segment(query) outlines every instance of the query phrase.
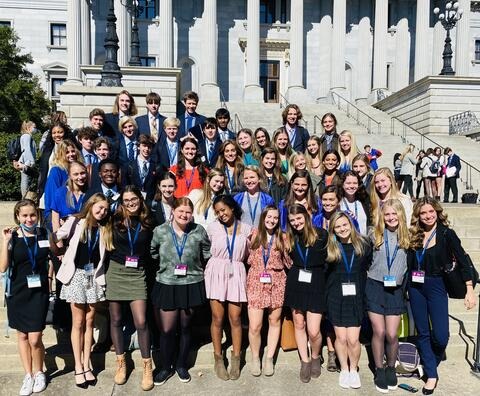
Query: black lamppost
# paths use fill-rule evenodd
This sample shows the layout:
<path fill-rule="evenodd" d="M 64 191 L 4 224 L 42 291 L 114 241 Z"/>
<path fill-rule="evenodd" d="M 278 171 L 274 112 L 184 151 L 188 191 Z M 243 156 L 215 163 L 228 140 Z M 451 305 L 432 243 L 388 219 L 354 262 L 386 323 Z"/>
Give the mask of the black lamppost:
<path fill-rule="evenodd" d="M 139 5 L 137 0 L 120 0 L 122 5 L 126 7 L 132 18 L 131 41 L 131 54 L 129 62 L 129 66 L 141 66 L 141 63 L 139 55 L 140 42 L 138 33 L 138 29 L 137 20 L 143 11 L 144 7 Z M 151 0 L 146 0 L 147 5 Z"/>
<path fill-rule="evenodd" d="M 109 10 L 107 15 L 106 36 L 104 41 L 105 55 L 105 59 L 101 74 L 101 80 L 98 85 L 102 86 L 121 87 L 122 85 L 121 81 L 122 75 L 117 60 L 117 52 L 119 48 L 118 44 L 119 40 L 116 31 L 116 18 L 114 10 L 114 0 L 110 0 Z"/>
<path fill-rule="evenodd" d="M 440 9 L 437 7 L 433 10 L 434 14 L 439 16 L 437 17 L 441 22 L 447 33 L 446 36 L 443 54 L 443 67 L 441 71 L 440 75 L 456 75 L 451 65 L 453 51 L 451 45 L 450 30 L 456 26 L 457 21 L 461 19 L 464 10 L 458 8 L 460 4 L 457 2 L 453 3 L 452 1 L 448 1 L 445 6 L 445 10 L 444 13 L 440 13 Z"/>

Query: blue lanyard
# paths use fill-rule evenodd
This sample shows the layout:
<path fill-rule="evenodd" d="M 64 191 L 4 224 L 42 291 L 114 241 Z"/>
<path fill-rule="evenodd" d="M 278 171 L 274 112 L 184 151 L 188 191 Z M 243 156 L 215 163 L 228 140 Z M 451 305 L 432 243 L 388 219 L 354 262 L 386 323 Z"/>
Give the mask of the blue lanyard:
<path fill-rule="evenodd" d="M 342 258 L 342 260 L 344 264 L 346 272 L 349 278 L 352 271 L 353 264 L 355 256 L 355 251 L 353 251 L 351 256 L 350 263 L 348 263 L 347 256 L 342 244 L 340 243 L 338 243 L 339 248 L 341 252 Z"/>
<path fill-rule="evenodd" d="M 426 251 L 431 241 L 436 234 L 436 228 L 434 231 L 428 239 L 426 243 L 420 253 L 420 249 L 416 251 L 416 255 L 418 266 L 418 270 L 420 271 L 422 263 L 423 262 Z"/>
<path fill-rule="evenodd" d="M 133 256 L 134 252 L 134 247 L 138 239 L 139 234 L 141 227 L 140 221 L 136 227 L 133 242 L 131 236 L 130 227 L 127 228 L 127 233 L 129 242 L 130 250 L 131 255 Z"/>
<path fill-rule="evenodd" d="M 186 186 L 188 191 L 190 191 L 190 188 L 193 182 L 194 175 L 195 173 L 196 167 L 193 167 L 191 173 L 189 180 L 185 179 Z"/>
<path fill-rule="evenodd" d="M 186 242 L 188 237 L 188 233 L 184 233 L 182 238 L 181 245 L 179 245 L 176 234 L 174 230 L 172 225 L 170 225 L 171 232 L 173 241 L 180 261 L 182 260 L 182 256 L 185 248 Z"/>
<path fill-rule="evenodd" d="M 207 220 L 208 215 L 210 206 L 210 204 L 205 211 L 204 214 L 204 219 Z"/>
<path fill-rule="evenodd" d="M 264 266 L 265 270 L 270 256 L 271 249 L 274 239 L 274 235 L 273 233 L 268 244 L 267 251 L 265 251 L 265 249 L 262 245 L 262 254 Z"/>
<path fill-rule="evenodd" d="M 32 250 L 28 244 L 28 241 L 22 229 L 21 230 L 23 239 L 27 248 L 28 257 L 32 267 L 32 273 L 34 273 L 36 268 L 36 258 L 38 251 L 38 237 L 35 229 L 35 237 L 33 251 Z"/>
<path fill-rule="evenodd" d="M 307 265 L 309 252 L 309 247 L 306 247 L 305 250 L 305 254 L 303 253 L 299 244 L 297 240 L 295 243 L 297 252 L 300 257 L 300 258 L 303 263 L 305 271 L 307 269 Z"/>
<path fill-rule="evenodd" d="M 354 203 L 355 213 L 355 219 L 358 219 L 358 213 L 357 202 L 355 199 Z M 351 212 L 351 211 L 348 205 L 348 202 L 344 197 L 343 202 L 347 211 Z"/>
<path fill-rule="evenodd" d="M 79 213 L 82 207 L 83 203 L 83 201 L 85 194 L 82 193 L 79 198 L 77 202 L 77 200 L 75 196 L 72 191 L 72 194 L 74 206 L 75 213 Z"/>
<path fill-rule="evenodd" d="M 175 145 L 173 148 L 173 150 L 170 149 L 170 146 L 167 141 L 167 150 L 169 158 L 170 166 L 172 166 L 177 155 L 177 144 L 179 143 L 175 143 Z"/>
<path fill-rule="evenodd" d="M 257 210 L 258 204 L 260 200 L 261 194 L 261 192 L 258 192 L 258 195 L 257 200 L 253 209 L 253 212 L 252 209 L 251 202 L 249 193 L 247 192 L 245 192 L 245 193 L 247 197 L 247 201 L 249 209 L 249 213 L 251 218 L 252 224 L 254 224 Z"/>
<path fill-rule="evenodd" d="M 92 260 L 92 258 L 93 252 L 98 242 L 99 238 L 99 231 L 97 228 L 95 238 L 92 239 L 90 233 L 91 232 L 87 232 L 87 242 L 88 252 L 89 264 Z M 93 245 L 92 243 L 93 241 Z"/>
<path fill-rule="evenodd" d="M 234 228 L 232 236 L 232 240 L 230 241 L 228 234 L 228 230 L 226 226 L 224 224 L 224 227 L 226 234 L 227 250 L 229 255 L 229 259 L 232 264 L 233 258 L 234 246 L 236 237 L 237 227 L 238 223 L 236 219 L 234 223 Z"/>
<path fill-rule="evenodd" d="M 392 257 L 390 257 L 390 253 L 387 230 L 385 230 L 384 233 L 384 240 L 386 252 L 386 255 L 388 272 L 390 275 L 390 270 L 396 257 L 399 247 L 398 241 L 397 243 L 394 250 Z"/>
<path fill-rule="evenodd" d="M 225 166 L 225 173 L 226 173 L 229 186 L 230 192 L 233 190 L 234 184 L 234 177 L 233 173 L 231 176 L 228 166 Z"/>

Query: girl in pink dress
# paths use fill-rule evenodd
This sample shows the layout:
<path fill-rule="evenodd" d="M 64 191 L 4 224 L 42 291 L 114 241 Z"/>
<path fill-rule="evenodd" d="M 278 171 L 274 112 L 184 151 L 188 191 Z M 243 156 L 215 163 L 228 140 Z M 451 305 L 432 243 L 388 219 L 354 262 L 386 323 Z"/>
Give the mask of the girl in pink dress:
<path fill-rule="evenodd" d="M 249 240 L 251 232 L 251 226 L 240 221 L 242 210 L 232 197 L 228 195 L 220 195 L 213 201 L 213 207 L 218 219 L 207 227 L 207 233 L 212 243 L 211 250 L 212 255 L 207 264 L 205 271 L 205 280 L 206 294 L 209 299 L 212 313 L 211 334 L 214 348 L 215 366 L 215 372 L 218 377 L 224 380 L 233 379 L 238 379 L 240 374 L 240 356 L 242 335 L 241 320 L 242 303 L 247 302 L 246 289 L 246 275 L 245 262 L 249 253 Z M 223 360 L 221 343 L 223 330 L 223 322 L 226 311 L 230 322 L 232 341 L 232 349 L 230 373 L 227 373 Z"/>
<path fill-rule="evenodd" d="M 252 249 L 247 262 L 251 266 L 247 278 L 247 290 L 249 325 L 249 342 L 252 354 L 252 360 L 250 371 L 253 376 L 259 376 L 262 372 L 259 356 L 261 341 L 261 333 L 264 311 L 268 310 L 269 327 L 267 341 L 267 352 L 263 372 L 267 377 L 274 374 L 273 358 L 279 339 L 281 327 L 281 315 L 284 299 L 286 280 L 285 268 L 290 268 L 292 264 L 290 256 L 285 253 L 284 237 L 279 224 L 279 211 L 275 206 L 269 205 L 263 211 L 260 218 L 258 231 L 254 231 L 252 237 Z"/>

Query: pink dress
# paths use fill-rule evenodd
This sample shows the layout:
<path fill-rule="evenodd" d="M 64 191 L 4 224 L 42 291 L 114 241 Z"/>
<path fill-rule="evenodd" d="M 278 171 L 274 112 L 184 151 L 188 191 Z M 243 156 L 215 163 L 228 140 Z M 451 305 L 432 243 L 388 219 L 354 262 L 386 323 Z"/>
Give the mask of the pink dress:
<path fill-rule="evenodd" d="M 246 272 L 245 263 L 249 253 L 249 248 L 250 244 L 249 239 L 252 229 L 250 225 L 238 221 L 237 230 L 233 252 L 232 263 L 230 263 L 227 245 L 227 237 L 224 226 L 218 220 L 208 225 L 207 229 L 207 233 L 211 241 L 211 258 L 209 259 L 204 272 L 206 293 L 208 299 L 212 299 L 221 301 L 240 302 L 247 302 L 246 287 Z M 230 243 L 233 235 L 228 235 Z"/>
<path fill-rule="evenodd" d="M 286 282 L 286 277 L 285 268 L 291 268 L 292 261 L 288 253 L 279 251 L 275 249 L 275 242 L 273 242 L 266 268 L 265 270 L 263 259 L 262 247 L 252 250 L 248 258 L 248 263 L 250 267 L 247 278 L 247 289 L 248 307 L 258 309 L 268 308 L 275 309 L 283 306 Z M 260 275 L 265 272 L 271 275 L 272 283 L 260 283 Z M 256 237 L 256 229 L 252 236 L 252 241 Z"/>

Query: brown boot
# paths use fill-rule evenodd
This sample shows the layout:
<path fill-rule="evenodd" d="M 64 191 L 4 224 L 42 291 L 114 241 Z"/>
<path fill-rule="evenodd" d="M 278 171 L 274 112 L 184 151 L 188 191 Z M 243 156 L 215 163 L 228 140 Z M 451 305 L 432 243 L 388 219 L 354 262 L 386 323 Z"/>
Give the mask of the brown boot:
<path fill-rule="evenodd" d="M 230 379 L 230 378 L 225 366 L 223 357 L 222 355 L 218 355 L 214 353 L 214 358 L 215 362 L 214 366 L 214 370 L 217 377 L 225 381 Z"/>
<path fill-rule="evenodd" d="M 141 383 L 141 386 L 142 390 L 147 391 L 151 390 L 154 386 L 152 368 L 152 361 L 151 357 L 146 359 L 142 359 L 143 361 L 143 375 Z"/>
<path fill-rule="evenodd" d="M 235 356 L 232 350 L 231 354 L 230 365 L 230 370 L 229 375 L 231 380 L 237 380 L 240 376 L 240 356 Z"/>
<path fill-rule="evenodd" d="M 126 366 L 125 353 L 121 355 L 116 355 L 117 366 L 115 374 L 114 379 L 115 384 L 120 385 L 121 385 L 125 384 L 127 375 Z"/>

